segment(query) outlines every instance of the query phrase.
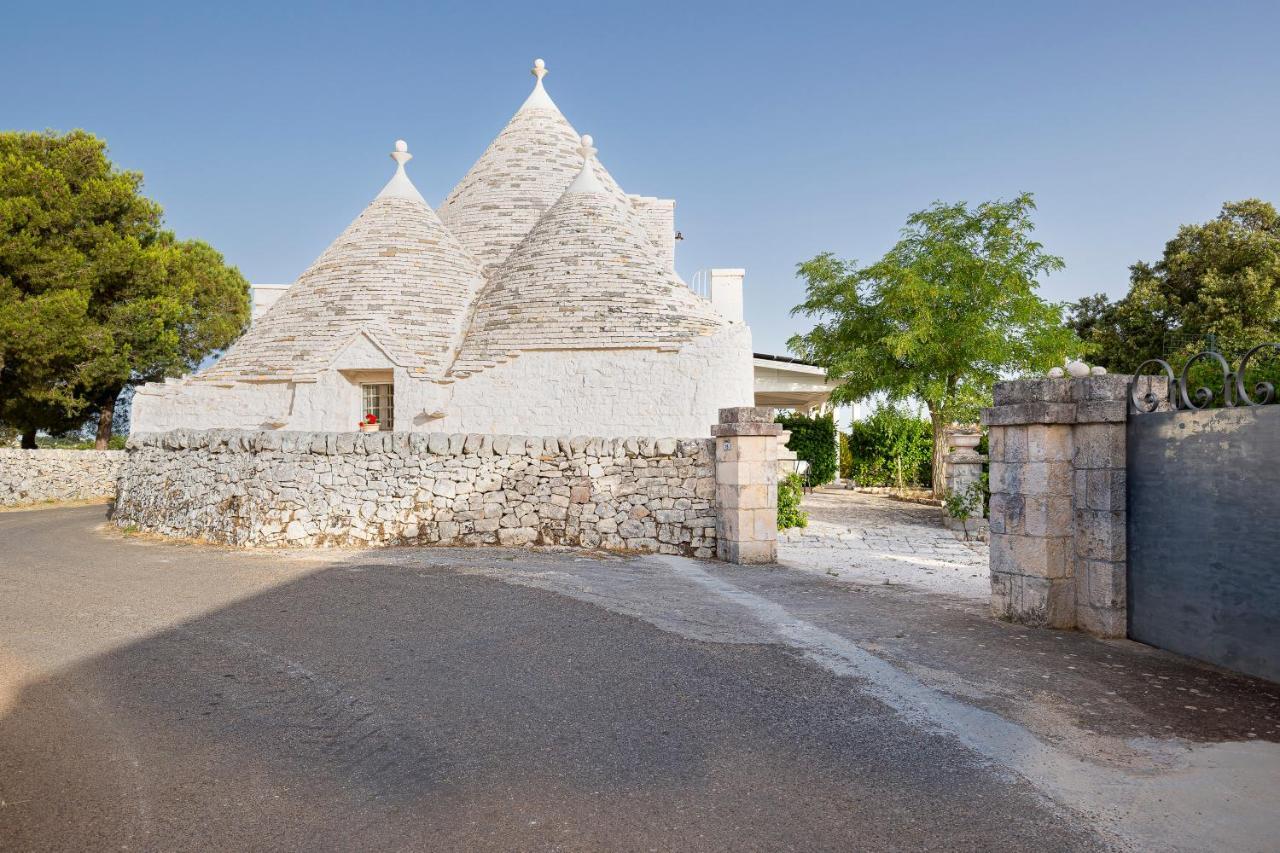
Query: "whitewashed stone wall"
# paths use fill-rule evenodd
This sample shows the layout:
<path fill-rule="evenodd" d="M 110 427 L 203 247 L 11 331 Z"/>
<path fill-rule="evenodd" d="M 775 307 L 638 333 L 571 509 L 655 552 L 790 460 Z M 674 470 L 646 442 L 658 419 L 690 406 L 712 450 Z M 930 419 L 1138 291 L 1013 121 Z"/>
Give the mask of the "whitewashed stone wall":
<path fill-rule="evenodd" d="M 690 436 L 706 435 L 721 408 L 750 405 L 754 394 L 749 328 L 730 325 L 715 334 L 702 337 L 672 352 L 653 349 L 601 350 L 555 350 L 522 352 L 518 357 L 445 387 L 447 401 L 404 399 L 417 413 L 439 406 L 445 417 L 427 424 L 425 429 L 458 432 L 578 433 L 611 436 L 645 433 Z"/>
<path fill-rule="evenodd" d="M 0 449 L 0 506 L 19 506 L 60 501 L 87 500 L 113 497 L 116 491 L 116 478 L 127 454 L 122 451 L 32 450 Z"/>
<path fill-rule="evenodd" d="M 417 379 L 389 362 L 354 360 L 355 346 L 314 383 L 254 382 L 219 383 L 188 379 L 149 384 L 134 394 L 132 428 L 139 434 L 181 429 L 283 429 L 301 431 L 349 431 L 362 416 L 358 371 L 382 366 L 395 378 L 396 430 L 525 434 L 575 434 L 623 436 L 641 433 L 693 436 L 705 435 L 721 408 L 750 404 L 754 395 L 750 329 L 737 323 L 671 351 L 654 349 L 530 351 L 469 377 L 446 383 Z"/>
<path fill-rule="evenodd" d="M 711 439 L 550 437 L 431 433 L 331 433 L 221 430 L 179 431 L 131 436 L 114 515 L 116 525 L 228 544 L 270 546 L 428 544 L 549 544 L 712 557 L 716 550 L 715 465 Z"/>

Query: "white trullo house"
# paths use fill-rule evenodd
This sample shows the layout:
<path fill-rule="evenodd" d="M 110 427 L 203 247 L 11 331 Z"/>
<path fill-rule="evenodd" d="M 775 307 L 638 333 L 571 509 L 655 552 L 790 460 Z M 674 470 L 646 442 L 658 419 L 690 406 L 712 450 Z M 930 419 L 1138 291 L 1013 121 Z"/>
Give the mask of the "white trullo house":
<path fill-rule="evenodd" d="M 706 436 L 719 408 L 753 403 L 751 333 L 739 317 L 725 316 L 684 284 L 674 271 L 673 202 L 624 194 L 596 157 L 589 137 L 579 137 L 544 90 L 540 60 L 533 92 L 436 213 L 406 175 L 407 145 L 396 143 L 396 174 L 367 208 L 215 364 L 190 377 L 145 385 L 134 397 L 132 428 L 136 431 L 227 428 L 347 431 L 372 412 L 385 430 L 547 434 Z"/>

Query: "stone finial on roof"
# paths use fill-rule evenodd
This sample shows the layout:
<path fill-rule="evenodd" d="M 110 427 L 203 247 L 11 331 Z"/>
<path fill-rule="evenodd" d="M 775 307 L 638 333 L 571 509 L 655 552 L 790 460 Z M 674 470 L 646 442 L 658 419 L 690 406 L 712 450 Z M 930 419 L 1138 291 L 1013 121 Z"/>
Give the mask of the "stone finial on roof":
<path fill-rule="evenodd" d="M 596 175 L 595 158 L 598 149 L 593 146 L 593 137 L 587 133 L 580 137 L 580 144 L 577 151 L 583 158 L 583 163 L 580 171 L 566 191 L 572 193 L 590 193 L 607 194 L 607 191 Z"/>
<path fill-rule="evenodd" d="M 543 59 L 537 58 L 531 71 L 536 80 L 535 87 L 520 109 L 547 109 L 556 110 L 556 106 L 547 93 L 543 85 L 543 77 L 549 72 Z"/>
<path fill-rule="evenodd" d="M 542 76 L 547 71 L 545 63 L 533 65 L 533 73 L 538 80 L 533 92 L 440 206 L 440 217 L 487 273 L 501 264 L 541 217 L 563 194 L 581 168 L 580 136 L 542 89 Z M 598 179 L 620 206 L 631 208 L 628 198 L 597 158 L 593 160 Z"/>
<path fill-rule="evenodd" d="M 426 204 L 425 200 L 408 177 L 404 166 L 414 156 L 409 153 L 407 143 L 403 140 L 397 140 L 394 146 L 395 150 L 389 155 L 397 164 L 396 172 L 391 179 L 378 194 L 377 198 L 386 198 L 390 197 L 410 199 Z"/>

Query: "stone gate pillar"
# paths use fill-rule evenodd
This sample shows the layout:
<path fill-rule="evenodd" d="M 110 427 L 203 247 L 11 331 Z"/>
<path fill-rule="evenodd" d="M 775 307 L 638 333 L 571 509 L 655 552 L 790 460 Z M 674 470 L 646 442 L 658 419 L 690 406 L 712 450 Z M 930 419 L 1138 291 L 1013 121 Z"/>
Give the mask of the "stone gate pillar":
<path fill-rule="evenodd" d="M 981 435 L 976 428 L 948 431 L 946 436 L 948 451 L 944 459 L 944 481 L 949 494 L 965 495 L 979 488 L 983 467 L 989 458 L 978 453 L 976 449 L 981 440 Z M 963 518 L 953 518 L 949 513 L 943 518 L 949 528 L 962 530 L 969 533 L 980 528 L 985 513 L 984 503 L 979 496 L 969 512 Z"/>
<path fill-rule="evenodd" d="M 727 562 L 743 564 L 771 563 L 776 561 L 777 523 L 778 439 L 783 427 L 774 422 L 774 411 L 768 408 L 736 407 L 719 410 L 719 424 L 712 426 L 716 455 L 717 556 Z"/>
<path fill-rule="evenodd" d="M 1017 622 L 1056 628 L 1080 628 L 1098 636 L 1121 637 L 1127 634 L 1126 563 L 1126 427 L 1129 375 L 1004 381 L 995 385 L 993 407 L 983 410 L 983 423 L 989 427 L 990 475 L 990 538 L 991 606 L 995 616 Z"/>

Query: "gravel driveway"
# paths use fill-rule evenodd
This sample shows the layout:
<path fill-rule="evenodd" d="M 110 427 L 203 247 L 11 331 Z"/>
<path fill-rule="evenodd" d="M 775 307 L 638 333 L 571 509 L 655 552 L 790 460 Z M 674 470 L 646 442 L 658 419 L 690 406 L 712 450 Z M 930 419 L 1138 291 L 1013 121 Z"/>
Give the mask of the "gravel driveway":
<path fill-rule="evenodd" d="M 894 584 L 979 601 L 989 597 L 988 548 L 983 541 L 963 541 L 943 526 L 941 509 L 847 490 L 816 491 L 805 496 L 803 507 L 809 514 L 809 526 L 780 533 L 779 562 L 793 569 L 821 574 L 845 582 Z"/>

